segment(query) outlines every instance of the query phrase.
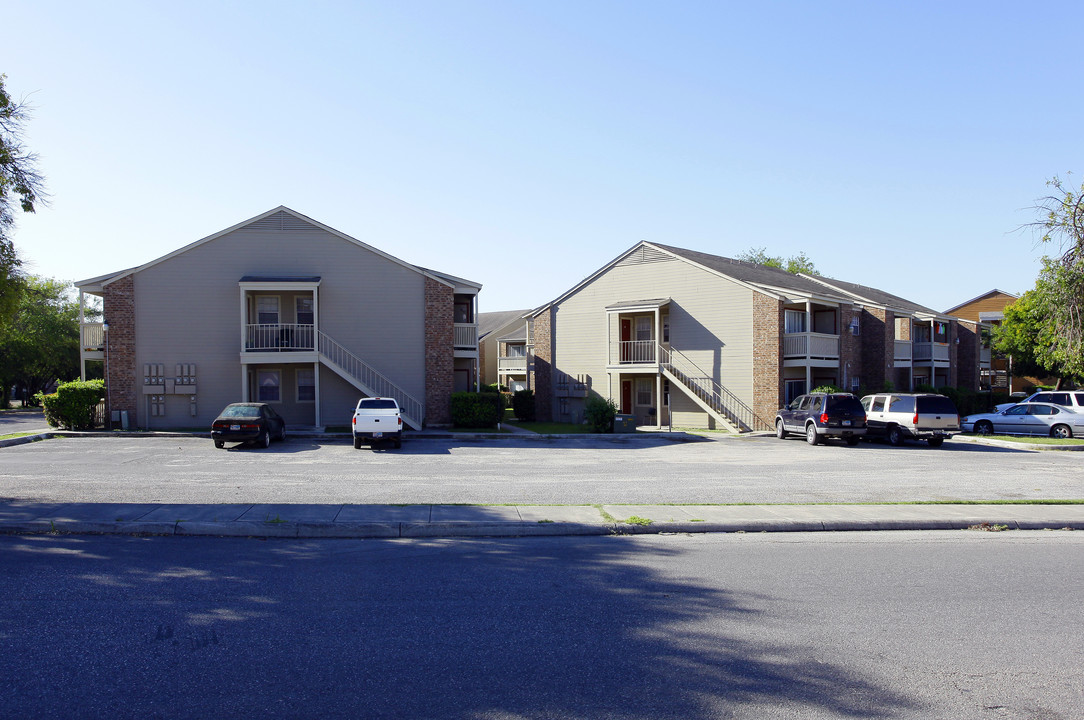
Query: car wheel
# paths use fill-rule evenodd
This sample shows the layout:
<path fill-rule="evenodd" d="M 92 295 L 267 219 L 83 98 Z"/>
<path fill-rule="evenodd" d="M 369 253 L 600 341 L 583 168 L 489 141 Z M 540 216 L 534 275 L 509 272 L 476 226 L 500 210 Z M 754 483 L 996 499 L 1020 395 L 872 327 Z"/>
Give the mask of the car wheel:
<path fill-rule="evenodd" d="M 401 439 L 396 439 L 394 442 L 394 448 L 397 449 L 401 449 L 402 444 Z"/>
<path fill-rule="evenodd" d="M 856 446 L 859 444 L 860 436 L 850 436 L 846 438 L 846 444 L 849 446 Z"/>
<path fill-rule="evenodd" d="M 1063 424 L 1059 424 L 1052 427 L 1050 434 L 1051 437 L 1059 439 L 1068 439 L 1072 438 L 1072 429 L 1068 426 Z"/>
<path fill-rule="evenodd" d="M 284 424 L 283 424 L 278 435 L 278 441 L 285 441 L 287 434 L 286 428 Z"/>
<path fill-rule="evenodd" d="M 215 440 L 214 443 L 215 448 L 220 449 L 224 448 L 225 443 L 224 442 L 224 441 L 219 440 Z"/>
<path fill-rule="evenodd" d="M 782 439 L 786 438 L 788 434 L 784 427 L 782 419 L 777 419 L 775 425 L 775 433 L 777 438 Z"/>
<path fill-rule="evenodd" d="M 989 435 L 993 434 L 993 425 L 988 421 L 982 420 L 974 424 L 974 433 L 982 435 Z"/>
<path fill-rule="evenodd" d="M 813 423 L 809 423 L 806 427 L 806 440 L 809 445 L 817 445 L 820 440 L 820 436 L 817 434 L 816 427 Z"/>
<path fill-rule="evenodd" d="M 942 446 L 945 438 L 937 437 L 927 438 L 928 445 L 933 448 L 937 448 Z"/>
<path fill-rule="evenodd" d="M 269 447 L 271 443 L 271 438 L 270 433 L 266 428 L 256 442 L 261 447 L 265 449 Z"/>
<path fill-rule="evenodd" d="M 889 444 L 894 446 L 898 446 L 902 445 L 904 441 L 903 434 L 899 427 L 895 425 L 891 425 L 888 429 L 886 437 Z"/>
<path fill-rule="evenodd" d="M 354 449 L 361 449 L 362 443 L 361 438 L 355 435 L 353 438 L 353 445 Z"/>

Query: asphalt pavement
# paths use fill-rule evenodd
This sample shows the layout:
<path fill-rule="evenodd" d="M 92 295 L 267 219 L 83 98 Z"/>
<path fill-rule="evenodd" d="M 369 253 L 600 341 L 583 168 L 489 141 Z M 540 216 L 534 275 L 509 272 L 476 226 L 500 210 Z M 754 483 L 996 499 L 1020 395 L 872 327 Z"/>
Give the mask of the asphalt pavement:
<path fill-rule="evenodd" d="M 629 534 L 783 532 L 899 530 L 941 530 L 1084 529 L 1084 504 L 977 504 L 908 503 L 898 504 L 573 505 L 323 504 L 284 503 L 280 504 L 105 503 L 43 503 L 0 497 L 0 534 L 112 534 L 131 535 L 311 538 L 404 538 L 557 536 Z M 37 441 L 60 433 L 44 431 L 33 435 L 0 441 L 0 447 Z M 443 438 L 448 432 L 415 433 L 415 438 Z M 18 418 L 23 428 L 34 424 L 29 417 Z M 666 434 L 674 442 L 685 439 L 682 433 Z M 479 441 L 499 436 L 477 435 Z"/>

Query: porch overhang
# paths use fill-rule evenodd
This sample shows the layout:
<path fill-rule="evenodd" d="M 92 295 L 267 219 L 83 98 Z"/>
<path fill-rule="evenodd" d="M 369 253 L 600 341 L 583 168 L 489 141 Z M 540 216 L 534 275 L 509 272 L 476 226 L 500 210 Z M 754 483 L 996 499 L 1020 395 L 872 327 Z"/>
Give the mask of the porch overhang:
<path fill-rule="evenodd" d="M 270 290 L 281 289 L 314 290 L 319 287 L 322 278 L 318 276 L 304 276 L 300 277 L 290 276 L 244 276 L 239 281 L 239 286 L 244 290 Z"/>
<path fill-rule="evenodd" d="M 661 298 L 657 299 L 651 299 L 621 302 L 605 307 L 607 313 L 622 313 L 642 311 L 651 311 L 660 309 L 666 306 L 671 302 L 671 298 Z"/>

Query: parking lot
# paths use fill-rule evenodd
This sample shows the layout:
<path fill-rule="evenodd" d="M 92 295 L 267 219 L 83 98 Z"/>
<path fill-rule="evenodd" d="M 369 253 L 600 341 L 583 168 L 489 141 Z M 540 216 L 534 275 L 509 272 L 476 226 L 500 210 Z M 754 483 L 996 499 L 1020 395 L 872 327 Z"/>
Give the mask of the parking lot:
<path fill-rule="evenodd" d="M 266 450 L 243 447 L 216 450 L 208 438 L 61 438 L 0 449 L 0 498 L 42 502 L 492 504 L 557 504 L 872 503 L 944 500 L 1077 499 L 1084 497 L 1084 454 L 1073 452 L 1026 452 L 952 440 L 936 451 L 918 443 L 898 448 L 866 441 L 853 449 L 837 442 L 811 448 L 801 439 L 778 440 L 771 437 L 725 438 L 679 442 L 647 436 L 631 438 L 457 440 L 411 439 L 400 449 L 354 450 L 348 439 L 289 439 Z"/>

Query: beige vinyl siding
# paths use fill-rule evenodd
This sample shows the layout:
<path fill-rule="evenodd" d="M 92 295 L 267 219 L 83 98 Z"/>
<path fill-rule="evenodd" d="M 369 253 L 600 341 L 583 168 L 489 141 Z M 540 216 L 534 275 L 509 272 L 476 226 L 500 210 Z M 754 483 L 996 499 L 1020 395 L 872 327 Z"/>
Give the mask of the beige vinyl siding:
<path fill-rule="evenodd" d="M 671 347 L 680 351 L 747 403 L 752 401 L 752 291 L 734 282 L 679 260 L 657 261 L 615 266 L 582 287 L 561 302 L 554 317 L 555 369 L 573 375 L 584 373 L 590 376 L 592 391 L 620 402 L 620 387 L 614 374 L 612 386 L 607 375 L 608 339 L 616 341 L 620 338 L 617 314 L 604 310 L 609 305 L 652 298 L 671 298 L 669 306 L 660 310 L 660 315 L 669 314 Z M 672 383 L 670 394 L 675 424 L 707 426 L 707 416 Z"/>
<path fill-rule="evenodd" d="M 209 424 L 223 405 L 242 399 L 240 281 L 243 276 L 321 276 L 318 292 L 318 327 L 416 397 L 424 399 L 424 278 L 418 273 L 350 241 L 304 223 L 292 223 L 287 230 L 242 228 L 207 242 L 134 274 L 136 304 L 137 372 L 142 373 L 142 363 L 164 363 L 169 374 L 176 362 L 197 363 L 198 416 L 178 422 L 170 413 L 164 418 L 147 418 L 152 428 Z M 292 292 L 273 292 L 281 297 L 280 322 L 293 322 L 295 312 Z M 292 372 L 283 374 L 283 396 L 293 400 L 295 379 Z M 330 402 L 332 407 L 349 404 L 349 397 Z M 348 385 L 355 402 L 357 391 Z"/>

